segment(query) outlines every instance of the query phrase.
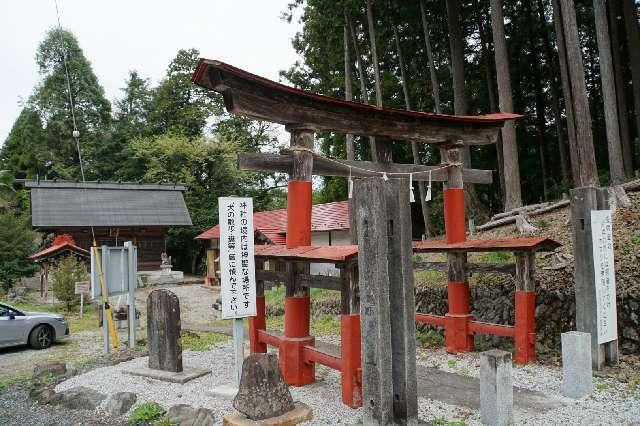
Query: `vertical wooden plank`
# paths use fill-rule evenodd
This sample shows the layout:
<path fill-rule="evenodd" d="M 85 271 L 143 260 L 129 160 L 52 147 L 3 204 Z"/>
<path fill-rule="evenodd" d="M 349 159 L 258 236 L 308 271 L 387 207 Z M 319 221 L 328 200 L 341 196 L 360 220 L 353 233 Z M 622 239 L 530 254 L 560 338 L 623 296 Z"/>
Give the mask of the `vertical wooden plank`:
<path fill-rule="evenodd" d="M 416 369 L 415 326 L 415 308 L 412 251 L 412 230 L 409 195 L 409 179 L 392 179 L 384 184 L 385 197 L 387 212 L 387 226 L 389 286 L 389 292 L 393 383 L 393 408 L 395 420 L 404 422 L 417 419 L 417 392 Z"/>
<path fill-rule="evenodd" d="M 359 270 L 361 326 L 364 424 L 389 424 L 393 422 L 393 394 L 391 342 L 389 294 L 389 278 L 387 261 L 380 261 L 386 258 L 388 253 L 388 242 L 386 237 L 387 211 L 384 193 L 384 181 L 375 177 L 354 182 L 354 194 L 358 227 L 358 241 L 359 247 L 358 266 Z"/>
<path fill-rule="evenodd" d="M 523 291 L 535 291 L 535 253 L 531 252 L 516 252 L 516 290 Z"/>

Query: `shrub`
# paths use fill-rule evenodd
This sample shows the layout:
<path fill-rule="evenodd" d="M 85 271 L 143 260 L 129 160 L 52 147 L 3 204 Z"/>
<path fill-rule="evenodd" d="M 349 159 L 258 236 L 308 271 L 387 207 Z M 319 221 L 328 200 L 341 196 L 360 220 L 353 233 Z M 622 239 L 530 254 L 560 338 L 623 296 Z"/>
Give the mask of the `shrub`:
<path fill-rule="evenodd" d="M 67 312 L 71 311 L 71 307 L 77 304 L 80 296 L 75 294 L 75 283 L 83 280 L 86 276 L 81 264 L 72 254 L 61 259 L 52 270 L 53 284 L 53 291 L 57 299 L 66 305 Z"/>
<path fill-rule="evenodd" d="M 35 233 L 29 229 L 26 219 L 16 217 L 10 214 L 0 214 L 0 286 L 4 292 L 8 291 L 19 277 L 32 275 L 37 269 L 37 265 L 27 257 L 33 253 L 35 248 L 34 241 L 36 237 Z"/>
<path fill-rule="evenodd" d="M 133 410 L 129 416 L 129 422 L 133 425 L 143 425 L 148 424 L 160 419 L 165 413 L 165 411 L 158 403 L 154 402 L 145 402 L 136 406 Z"/>

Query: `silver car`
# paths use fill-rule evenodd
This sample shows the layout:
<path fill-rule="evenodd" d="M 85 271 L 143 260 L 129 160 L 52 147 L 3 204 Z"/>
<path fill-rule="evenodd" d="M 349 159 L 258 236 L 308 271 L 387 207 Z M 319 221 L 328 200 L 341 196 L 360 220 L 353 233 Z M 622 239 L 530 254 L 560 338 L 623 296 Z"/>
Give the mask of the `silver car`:
<path fill-rule="evenodd" d="M 28 344 L 35 349 L 44 349 L 49 347 L 54 342 L 65 338 L 69 336 L 69 327 L 67 322 L 63 316 L 54 313 L 38 312 L 24 312 L 4 303 L 0 303 L 0 348 L 5 347 Z"/>

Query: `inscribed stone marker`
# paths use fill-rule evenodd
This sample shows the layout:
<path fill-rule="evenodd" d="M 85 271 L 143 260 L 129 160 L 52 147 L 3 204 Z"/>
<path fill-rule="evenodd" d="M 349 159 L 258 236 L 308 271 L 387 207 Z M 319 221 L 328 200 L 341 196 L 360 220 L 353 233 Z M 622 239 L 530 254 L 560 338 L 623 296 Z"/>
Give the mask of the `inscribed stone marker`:
<path fill-rule="evenodd" d="M 571 398 L 578 399 L 582 398 L 590 394 L 593 388 L 592 373 L 591 344 L 591 337 L 589 333 L 574 331 L 561 334 L 562 365 L 563 369 L 562 390 L 563 395 Z"/>
<path fill-rule="evenodd" d="M 149 368 L 166 371 L 177 372 L 183 372 L 182 357 L 182 348 L 180 340 L 181 328 L 179 300 L 177 296 L 169 290 L 163 289 L 158 289 L 150 293 L 147 300 L 147 335 L 149 347 Z"/>
<path fill-rule="evenodd" d="M 495 349 L 480 353 L 480 390 L 481 420 L 483 424 L 494 425 L 505 425 L 513 423 L 513 389 L 511 372 L 512 368 L 511 353 Z"/>

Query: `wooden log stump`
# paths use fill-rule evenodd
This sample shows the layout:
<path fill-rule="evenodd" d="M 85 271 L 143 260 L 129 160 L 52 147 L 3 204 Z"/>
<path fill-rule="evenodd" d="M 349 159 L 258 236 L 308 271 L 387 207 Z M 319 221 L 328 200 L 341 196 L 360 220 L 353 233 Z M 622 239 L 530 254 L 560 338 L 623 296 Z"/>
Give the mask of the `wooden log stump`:
<path fill-rule="evenodd" d="M 166 289 L 158 289 L 150 293 L 147 300 L 147 336 L 149 348 L 149 368 L 154 369 L 173 372 L 183 372 L 182 357 L 182 348 L 180 340 L 181 329 L 180 310 L 178 297 L 173 293 Z"/>

